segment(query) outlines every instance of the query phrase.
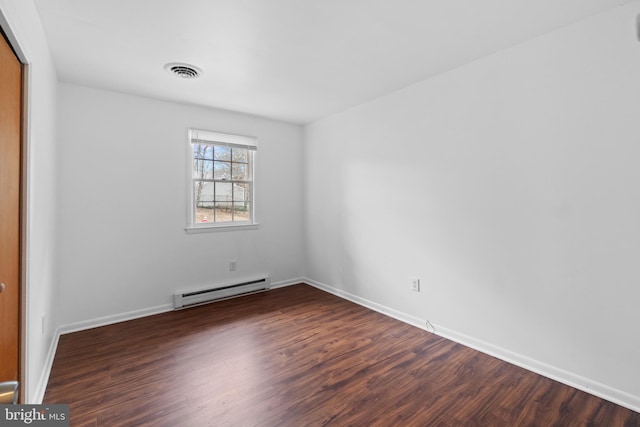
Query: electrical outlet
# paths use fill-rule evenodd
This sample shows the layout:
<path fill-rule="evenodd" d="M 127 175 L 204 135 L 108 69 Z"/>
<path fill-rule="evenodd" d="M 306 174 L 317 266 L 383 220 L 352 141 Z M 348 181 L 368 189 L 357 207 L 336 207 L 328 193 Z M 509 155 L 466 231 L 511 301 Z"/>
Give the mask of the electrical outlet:
<path fill-rule="evenodd" d="M 42 334 L 44 334 L 46 329 L 45 328 L 46 315 L 43 314 L 41 320 L 41 328 Z"/>
<path fill-rule="evenodd" d="M 237 270 L 237 261 L 233 260 L 229 262 L 229 271 L 233 271 L 232 272 Z"/>
<path fill-rule="evenodd" d="M 418 278 L 413 278 L 412 281 L 412 290 L 415 292 L 420 292 L 420 279 Z"/>

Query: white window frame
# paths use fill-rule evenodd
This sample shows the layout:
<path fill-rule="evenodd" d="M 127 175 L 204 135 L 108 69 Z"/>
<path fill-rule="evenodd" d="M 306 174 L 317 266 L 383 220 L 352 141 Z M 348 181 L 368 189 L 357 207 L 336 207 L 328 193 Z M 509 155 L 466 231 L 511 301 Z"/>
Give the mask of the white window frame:
<path fill-rule="evenodd" d="M 256 185 L 255 166 L 257 155 L 257 138 L 255 137 L 195 129 L 189 129 L 188 134 L 188 174 L 187 185 L 188 189 L 187 224 L 184 230 L 188 233 L 194 233 L 237 230 L 258 228 L 258 224 L 256 220 L 256 208 L 255 203 Z M 209 144 L 213 146 L 223 146 L 247 149 L 251 157 L 249 162 L 250 172 L 250 221 L 245 221 L 215 222 L 197 223 L 195 216 L 195 200 L 194 183 L 201 179 L 193 177 L 194 159 L 194 144 Z M 217 182 L 212 177 L 211 182 Z"/>

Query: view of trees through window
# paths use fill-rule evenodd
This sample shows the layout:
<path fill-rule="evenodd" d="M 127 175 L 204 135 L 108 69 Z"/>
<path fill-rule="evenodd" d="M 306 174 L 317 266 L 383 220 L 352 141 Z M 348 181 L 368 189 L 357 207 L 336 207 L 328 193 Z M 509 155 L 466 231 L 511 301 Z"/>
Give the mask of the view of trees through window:
<path fill-rule="evenodd" d="M 252 151 L 244 148 L 237 148 L 232 146 L 196 143 L 193 146 L 194 223 L 201 224 L 211 222 L 215 223 L 224 222 L 251 222 L 251 202 L 252 180 L 251 171 Z"/>

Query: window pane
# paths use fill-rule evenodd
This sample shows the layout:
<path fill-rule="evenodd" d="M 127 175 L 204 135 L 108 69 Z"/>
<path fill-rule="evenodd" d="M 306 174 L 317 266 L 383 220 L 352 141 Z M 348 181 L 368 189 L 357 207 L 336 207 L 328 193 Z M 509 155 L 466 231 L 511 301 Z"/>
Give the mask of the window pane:
<path fill-rule="evenodd" d="M 250 179 L 249 174 L 249 169 L 247 164 L 244 164 L 232 163 L 232 179 L 235 180 L 243 180 L 245 181 Z"/>
<path fill-rule="evenodd" d="M 214 159 L 216 160 L 227 161 L 231 161 L 231 149 L 230 147 L 222 146 L 215 146 L 214 155 Z"/>
<path fill-rule="evenodd" d="M 193 168 L 193 178 L 200 179 L 212 179 L 213 175 L 213 161 L 209 160 L 194 159 Z"/>
<path fill-rule="evenodd" d="M 214 187 L 212 182 L 196 181 L 194 184 L 194 197 L 195 223 L 205 223 L 214 221 L 214 214 L 213 210 L 214 206 L 213 202 L 214 196 Z"/>
<path fill-rule="evenodd" d="M 244 183 L 235 183 L 233 186 L 234 198 L 233 202 L 246 202 L 250 201 L 250 184 Z"/>
<path fill-rule="evenodd" d="M 249 202 L 236 202 L 233 204 L 234 212 L 234 221 L 250 221 L 250 206 Z"/>
<path fill-rule="evenodd" d="M 219 180 L 231 180 L 231 163 L 225 162 L 221 162 L 215 161 L 213 166 L 214 170 L 214 179 Z"/>
<path fill-rule="evenodd" d="M 213 160 L 213 146 L 205 144 L 193 144 L 194 155 L 194 159 L 204 159 Z"/>
<path fill-rule="evenodd" d="M 216 202 L 215 209 L 215 222 L 229 222 L 233 220 L 232 207 L 232 203 L 228 202 Z"/>
<path fill-rule="evenodd" d="M 215 182 L 215 201 L 220 202 L 232 202 L 232 183 L 227 183 Z"/>
<path fill-rule="evenodd" d="M 242 163 L 248 163 L 248 150 L 244 149 L 233 148 L 232 151 L 232 158 L 233 162 Z"/>

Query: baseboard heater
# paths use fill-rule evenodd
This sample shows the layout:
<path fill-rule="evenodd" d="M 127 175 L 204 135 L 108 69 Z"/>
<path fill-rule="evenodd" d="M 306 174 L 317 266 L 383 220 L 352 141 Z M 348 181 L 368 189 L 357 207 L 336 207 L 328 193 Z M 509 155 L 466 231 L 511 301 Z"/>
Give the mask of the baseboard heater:
<path fill-rule="evenodd" d="M 195 290 L 174 293 L 174 309 L 180 309 L 211 302 L 263 291 L 270 289 L 270 278 L 266 276 L 258 278 L 246 280 L 236 283 Z"/>

